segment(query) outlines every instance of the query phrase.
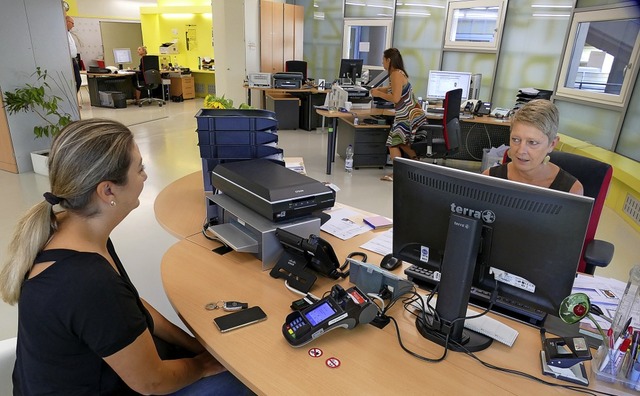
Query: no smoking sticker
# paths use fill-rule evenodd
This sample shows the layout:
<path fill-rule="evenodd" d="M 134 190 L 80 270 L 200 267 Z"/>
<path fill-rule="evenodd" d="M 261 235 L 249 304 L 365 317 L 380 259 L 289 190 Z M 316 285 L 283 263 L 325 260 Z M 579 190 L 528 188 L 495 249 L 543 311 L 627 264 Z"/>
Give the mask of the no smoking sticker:
<path fill-rule="evenodd" d="M 327 367 L 332 368 L 337 368 L 339 367 L 341 363 L 340 360 L 334 357 L 333 357 L 326 359 L 326 363 Z"/>
<path fill-rule="evenodd" d="M 309 356 L 314 357 L 314 358 L 322 356 L 323 353 L 321 349 L 317 348 L 310 348 L 308 352 Z"/>

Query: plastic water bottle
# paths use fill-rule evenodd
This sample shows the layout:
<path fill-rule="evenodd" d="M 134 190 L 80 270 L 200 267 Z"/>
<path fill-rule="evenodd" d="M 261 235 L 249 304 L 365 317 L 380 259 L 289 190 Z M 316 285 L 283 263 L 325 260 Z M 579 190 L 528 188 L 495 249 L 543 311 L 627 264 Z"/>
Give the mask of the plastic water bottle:
<path fill-rule="evenodd" d="M 353 149 L 352 145 L 349 145 L 346 150 L 345 165 L 345 171 L 349 173 L 351 173 L 353 168 Z"/>
<path fill-rule="evenodd" d="M 629 279 L 625 289 L 624 294 L 621 299 L 613 320 L 612 327 L 615 338 L 616 337 L 627 330 L 625 326 L 628 326 L 629 320 L 634 314 L 634 312 L 640 304 L 640 265 L 636 265 L 629 271 Z"/>

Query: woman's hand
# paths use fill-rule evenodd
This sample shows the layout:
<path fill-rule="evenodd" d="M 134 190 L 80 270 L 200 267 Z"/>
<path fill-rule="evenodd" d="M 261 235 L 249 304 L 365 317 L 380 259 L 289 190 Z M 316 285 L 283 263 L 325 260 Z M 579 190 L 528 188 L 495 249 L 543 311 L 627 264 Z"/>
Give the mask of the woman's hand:
<path fill-rule="evenodd" d="M 215 359 L 212 355 L 206 351 L 193 358 L 201 365 L 202 371 L 202 377 L 206 377 L 218 374 L 222 372 L 226 371 L 226 368 Z"/>

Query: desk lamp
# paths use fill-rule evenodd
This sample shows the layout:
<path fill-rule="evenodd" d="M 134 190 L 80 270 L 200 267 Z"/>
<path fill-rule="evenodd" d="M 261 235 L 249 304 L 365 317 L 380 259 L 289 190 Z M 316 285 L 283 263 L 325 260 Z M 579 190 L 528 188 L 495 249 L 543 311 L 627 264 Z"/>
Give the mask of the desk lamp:
<path fill-rule="evenodd" d="M 593 322 L 603 338 L 601 339 L 606 340 L 606 335 L 596 320 L 592 317 L 591 313 L 597 314 L 603 317 L 605 317 L 597 312 L 602 312 L 596 306 L 592 305 L 588 296 L 584 293 L 575 293 L 566 297 L 562 302 L 559 309 L 559 316 L 565 323 L 572 324 L 577 323 L 585 317 L 587 317 Z"/>

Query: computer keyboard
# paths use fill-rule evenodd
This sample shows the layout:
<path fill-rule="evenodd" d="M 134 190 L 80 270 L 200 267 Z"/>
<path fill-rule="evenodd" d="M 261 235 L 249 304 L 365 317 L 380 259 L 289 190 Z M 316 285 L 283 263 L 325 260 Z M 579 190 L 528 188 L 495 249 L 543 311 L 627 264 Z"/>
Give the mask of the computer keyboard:
<path fill-rule="evenodd" d="M 444 108 L 438 108 L 431 107 L 427 108 L 427 110 L 428 113 L 439 114 L 443 114 L 444 112 Z"/>
<path fill-rule="evenodd" d="M 492 308 L 493 312 L 539 327 L 543 326 L 546 316 L 545 312 L 506 298 L 498 296 Z M 412 265 L 404 271 L 408 279 L 420 287 L 431 291 L 439 282 L 440 278 L 440 272 L 429 270 Z M 489 307 L 491 293 L 472 286 L 469 300 L 470 304 L 483 308 Z"/>
<path fill-rule="evenodd" d="M 489 337 L 511 347 L 519 334 L 518 331 L 499 321 L 486 315 L 485 315 L 471 319 L 466 319 L 463 326 L 468 329 Z M 468 308 L 466 312 L 466 316 L 469 317 L 479 314 L 481 312 Z M 433 296 L 429 301 L 429 305 L 434 309 L 436 308 L 437 296 Z M 412 303 L 412 306 L 417 309 L 421 310 L 423 305 L 417 300 Z M 428 296 L 422 296 L 423 304 L 427 304 Z"/>

